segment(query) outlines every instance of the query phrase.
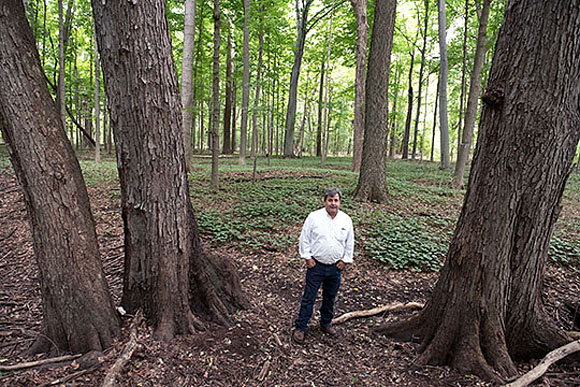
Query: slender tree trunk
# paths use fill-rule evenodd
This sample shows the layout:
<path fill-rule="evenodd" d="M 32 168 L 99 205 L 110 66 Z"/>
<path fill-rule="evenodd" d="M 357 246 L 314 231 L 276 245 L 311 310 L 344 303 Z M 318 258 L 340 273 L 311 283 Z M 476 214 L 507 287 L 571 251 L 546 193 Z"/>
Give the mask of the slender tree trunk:
<path fill-rule="evenodd" d="M 465 1 L 464 25 L 463 48 L 462 68 L 461 87 L 460 97 L 459 104 L 459 113 L 457 135 L 457 147 L 458 153 L 461 146 L 462 129 L 465 97 L 466 79 L 467 50 L 468 21 L 469 19 L 469 0 Z"/>
<path fill-rule="evenodd" d="M 0 78 L 0 128 L 9 150 L 12 163 L 23 190 L 32 233 L 34 253 L 38 265 L 43 314 L 42 331 L 30 352 L 55 352 L 59 351 L 86 352 L 93 350 L 101 351 L 111 345 L 120 332 L 120 324 L 110 296 L 101 263 L 94 222 L 90 209 L 88 196 L 80 168 L 56 107 L 48 90 L 35 43 L 20 0 L 5 0 L 0 7 L 0 42 Z"/>
<path fill-rule="evenodd" d="M 324 97 L 323 116 L 323 126 L 325 130 L 326 135 L 323 137 L 325 138 L 323 150 L 321 157 L 321 163 L 325 163 L 326 158 L 328 150 L 328 146 L 329 116 L 328 107 L 327 109 L 329 94 L 329 86 L 330 80 L 329 76 L 330 68 L 330 58 L 332 39 L 332 34 L 334 11 L 334 0 L 333 0 L 330 20 L 328 41 L 327 56 L 326 60 L 325 91 Z M 328 121 L 328 127 L 326 126 Z"/>
<path fill-rule="evenodd" d="M 196 0 L 185 0 L 184 31 L 182 61 L 182 73 L 181 92 L 182 114 L 182 119 L 186 164 L 189 171 L 192 166 L 192 138 L 191 134 L 192 128 L 194 102 L 193 83 L 193 59 L 194 55 L 196 3 Z"/>
<path fill-rule="evenodd" d="M 408 159 L 408 150 L 409 146 L 410 130 L 412 118 L 413 96 L 413 91 L 412 80 L 414 60 L 414 52 L 411 52 L 411 61 L 409 73 L 408 78 L 408 99 L 406 120 L 405 127 L 402 144 L 402 159 Z"/>
<path fill-rule="evenodd" d="M 389 152 L 388 157 L 392 159 L 395 157 L 395 153 L 397 136 L 396 137 L 397 129 L 397 104 L 399 92 L 399 87 L 400 81 L 401 71 L 397 70 L 396 74 L 395 89 L 393 103 L 393 107 L 391 111 L 391 120 L 390 124 L 391 128 L 389 146 Z"/>
<path fill-rule="evenodd" d="M 427 120 L 426 122 L 427 116 L 427 108 L 424 109 L 423 122 L 423 126 L 421 139 L 420 154 L 420 160 L 423 161 L 424 153 L 424 149 L 426 132 Z M 426 81 L 425 98 L 425 105 L 428 106 L 428 99 L 427 101 L 429 94 L 428 95 L 429 87 L 429 78 L 430 74 L 428 74 L 427 77 Z"/>
<path fill-rule="evenodd" d="M 249 58 L 249 37 L 250 15 L 250 0 L 244 0 L 244 19 L 243 42 L 243 73 L 242 96 L 242 107 L 241 124 L 240 141 L 239 162 L 240 166 L 245 164 L 247 144 L 247 127 L 249 103 L 249 81 L 250 77 Z"/>
<path fill-rule="evenodd" d="M 437 87 L 436 91 L 435 106 L 433 114 L 433 122 L 432 133 L 431 144 L 430 161 L 433 162 L 434 160 L 435 138 L 437 120 L 437 116 L 439 96 L 439 89 L 440 83 L 438 77 Z"/>
<path fill-rule="evenodd" d="M 364 136 L 364 127 L 365 97 L 366 83 L 365 85 L 368 31 L 367 14 L 367 0 L 351 0 L 351 4 L 357 21 L 356 67 L 355 78 L 355 92 L 354 109 L 353 132 L 354 143 L 353 148 L 352 171 L 359 172 L 362 158 L 362 151 Z"/>
<path fill-rule="evenodd" d="M 445 0 L 438 0 L 438 12 L 439 34 L 440 60 L 439 85 L 439 116 L 440 124 L 441 152 L 440 169 L 446 170 L 450 168 L 449 147 L 448 111 L 447 106 L 447 88 L 448 68 L 447 55 L 446 32 L 446 25 Z"/>
<path fill-rule="evenodd" d="M 297 98 L 300 69 L 303 55 L 306 36 L 306 26 L 308 19 L 308 12 L 313 0 L 296 0 L 296 9 L 297 31 L 296 43 L 294 53 L 294 61 L 291 73 L 289 88 L 289 93 L 285 129 L 284 152 L 284 157 L 293 157 L 294 134 L 295 126 Z M 302 7 L 299 6 L 302 1 Z"/>
<path fill-rule="evenodd" d="M 387 199 L 386 174 L 386 145 L 388 134 L 388 81 L 391 51 L 392 49 L 396 2 L 395 0 L 377 0 L 375 8 L 374 24 L 372 34 L 366 85 L 365 135 L 363 145 L 363 153 L 359 180 L 353 196 L 359 199 L 385 203 Z"/>
<path fill-rule="evenodd" d="M 231 153 L 233 154 L 235 151 L 237 143 L 236 142 L 236 125 L 237 119 L 236 121 L 237 114 L 236 116 L 237 108 L 236 110 L 237 104 L 237 100 L 236 96 L 237 86 L 234 78 L 232 77 L 232 111 L 231 118 L 232 116 L 231 125 Z"/>
<path fill-rule="evenodd" d="M 324 59 L 321 63 L 320 76 L 319 88 L 318 103 L 318 119 L 317 123 L 316 144 L 316 157 L 322 157 L 322 132 L 323 124 L 322 120 L 323 114 L 323 106 L 324 88 L 325 66 L 325 62 Z"/>
<path fill-rule="evenodd" d="M 100 107 L 100 67 L 98 51 L 97 43 L 96 38 L 96 33 L 94 33 L 94 53 L 95 79 L 94 85 L 95 89 L 94 94 L 94 106 L 95 128 L 95 162 L 99 164 L 101 160 L 100 149 Z M 95 30 L 93 25 L 93 27 L 93 33 Z"/>
<path fill-rule="evenodd" d="M 58 92 L 58 103 L 60 116 L 66 133 L 66 113 L 65 90 L 65 75 L 64 52 L 64 39 L 63 4 L 63 0 L 58 0 L 59 24 L 59 67 L 58 84 L 57 88 Z"/>
<path fill-rule="evenodd" d="M 485 44 L 490 8 L 491 0 L 484 0 L 479 22 L 478 35 L 473 69 L 470 79 L 470 85 L 465 116 L 465 126 L 462 141 L 458 151 L 458 156 L 453 179 L 453 185 L 458 188 L 463 187 L 463 183 L 466 164 L 469 158 L 470 150 L 477 113 L 478 98 L 480 93 L 481 81 L 481 73 L 485 57 Z"/>
<path fill-rule="evenodd" d="M 418 137 L 418 129 L 421 107 L 422 87 L 425 61 L 426 53 L 427 35 L 428 31 L 429 7 L 429 0 L 425 0 L 425 12 L 423 42 L 423 46 L 421 52 L 421 61 L 419 75 L 418 93 L 417 100 L 417 109 L 414 130 L 413 144 L 412 159 L 416 158 L 417 143 Z"/>
<path fill-rule="evenodd" d="M 219 148 L 219 116 L 220 110 L 219 87 L 220 37 L 220 5 L 219 0 L 214 0 L 213 18 L 214 20 L 214 41 L 213 64 L 213 95 L 213 110 L 211 132 L 212 167 L 211 170 L 211 184 L 213 189 L 217 191 L 219 184 L 218 178 Z"/>
<path fill-rule="evenodd" d="M 231 136 L 232 126 L 231 121 L 233 90 L 233 68 L 234 64 L 233 59 L 233 53 L 232 38 L 233 30 L 228 35 L 227 48 L 226 71 L 226 86 L 225 95 L 224 118 L 223 129 L 223 144 L 222 153 L 227 154 L 233 153 L 231 142 Z"/>
<path fill-rule="evenodd" d="M 101 54 L 102 67 L 115 135 L 121 190 L 121 207 L 125 232 L 125 266 L 122 305 L 131 314 L 141 307 L 159 338 L 169 341 L 174 335 L 192 332 L 196 320 L 192 311 L 198 316 L 205 315 L 227 324 L 229 320 L 228 314 L 244 303 L 239 281 L 230 263 L 219 257 L 209 257 L 203 250 L 190 199 L 182 131 L 182 113 L 164 0 L 141 2 L 128 6 L 124 3 L 94 0 L 92 4 Z"/>
<path fill-rule="evenodd" d="M 264 35 L 262 30 L 260 27 L 259 38 L 258 65 L 257 69 L 256 78 L 256 86 L 254 103 L 254 107 L 252 117 L 252 136 L 251 153 L 251 157 L 256 157 L 257 153 L 258 141 L 258 129 L 257 127 L 258 123 L 257 117 L 260 98 L 261 87 L 260 87 L 262 67 L 262 60 Z"/>
<path fill-rule="evenodd" d="M 488 89 L 484 94 L 480 130 L 465 200 L 445 264 L 431 298 L 419 316 L 387 328 L 386 333 L 400 335 L 417 332 L 422 340 L 423 351 L 415 363 L 449 364 L 463 373 L 475 374 L 494 383 L 502 384 L 517 373 L 513 360 L 537 359 L 570 340 L 544 310 L 542 298 L 542 283 L 551 236 L 561 208 L 561 199 L 580 136 L 580 117 L 578 113 L 578 101 L 580 96 L 580 8 L 575 0 L 554 2 L 534 1 L 523 3 L 515 0 L 508 3 L 493 60 Z M 529 79 L 534 79 L 535 87 L 529 87 Z"/>

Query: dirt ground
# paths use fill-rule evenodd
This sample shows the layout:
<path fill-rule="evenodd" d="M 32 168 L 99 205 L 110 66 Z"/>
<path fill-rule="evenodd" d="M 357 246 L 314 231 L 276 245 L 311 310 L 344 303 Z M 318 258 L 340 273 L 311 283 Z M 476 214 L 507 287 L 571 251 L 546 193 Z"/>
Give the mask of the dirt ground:
<path fill-rule="evenodd" d="M 167 345 L 152 339 L 149 328 L 140 326 L 139 341 L 142 347 L 134 356 L 121 375 L 120 385 L 131 386 L 388 386 L 487 386 L 475 376 L 460 374 L 446 367 L 415 367 L 412 363 L 420 348 L 417 343 L 399 342 L 374 334 L 372 328 L 412 312 L 386 313 L 372 317 L 348 321 L 336 326 L 339 334 L 335 339 L 321 333 L 317 325 L 317 315 L 312 319 L 303 347 L 291 342 L 290 335 L 303 287 L 304 265 L 288 251 L 243 254 L 233 246 L 223 246 L 215 253 L 230 256 L 238 267 L 243 287 L 252 306 L 232 316 L 236 324 L 231 328 L 210 325 L 207 331 L 192 335 L 179 337 Z M 36 267 L 22 194 L 14 176 L 0 170 L 0 366 L 44 358 L 28 356 L 26 351 L 40 330 L 42 314 Z M 378 262 L 360 258 L 345 271 L 335 310 L 337 315 L 396 302 L 425 302 L 437 278 L 437 273 L 416 273 L 384 270 Z M 59 384 L 85 386 L 100 385 L 106 372 L 118 357 L 125 343 L 130 319 L 125 317 L 123 338 L 103 354 L 97 354 L 103 362 L 92 367 L 77 361 L 0 373 L 0 386 L 29 386 Z M 89 189 L 106 274 L 115 302 L 119 302 L 122 289 L 122 231 L 118 205 L 105 187 Z M 544 289 L 546 307 L 563 328 L 573 329 L 572 314 L 564 303 L 578 303 L 580 283 L 578 269 L 573 267 L 550 266 L 546 274 Z M 551 386 L 580 385 L 580 364 L 554 365 L 538 383 Z M 522 373 L 535 364 L 519 364 Z"/>

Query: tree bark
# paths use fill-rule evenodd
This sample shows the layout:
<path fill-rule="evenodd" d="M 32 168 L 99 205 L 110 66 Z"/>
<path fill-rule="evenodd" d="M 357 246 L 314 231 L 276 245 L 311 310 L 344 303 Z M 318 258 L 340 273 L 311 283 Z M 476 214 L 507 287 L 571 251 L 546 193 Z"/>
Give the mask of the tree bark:
<path fill-rule="evenodd" d="M 478 100 L 480 92 L 481 82 L 481 73 L 485 58 L 485 44 L 490 8 L 491 0 L 484 0 L 480 16 L 477 42 L 473 68 L 470 80 L 470 85 L 465 116 L 465 122 L 461 146 L 459 147 L 457 161 L 452 182 L 456 188 L 462 188 L 464 179 L 465 168 L 469 157 L 477 113 Z"/>
<path fill-rule="evenodd" d="M 330 81 L 329 77 L 330 69 L 330 58 L 332 41 L 333 21 L 335 8 L 335 4 L 333 0 L 329 28 L 328 42 L 326 63 L 325 82 L 324 102 L 323 111 L 323 126 L 324 130 L 323 137 L 323 147 L 321 157 L 321 163 L 324 164 L 328 153 L 329 131 L 330 124 L 328 103 L 329 95 L 329 87 Z"/>
<path fill-rule="evenodd" d="M 388 133 L 388 81 L 391 51 L 392 47 L 395 16 L 396 0 L 377 0 L 375 8 L 374 24 L 371 39 L 371 45 L 369 55 L 369 63 L 366 82 L 367 86 L 366 90 L 365 133 L 361 169 L 357 186 L 354 193 L 354 197 L 363 200 L 382 202 L 387 201 L 386 172 L 386 149 Z"/>
<path fill-rule="evenodd" d="M 258 150 L 258 127 L 257 129 L 258 124 L 257 117 L 260 98 L 261 87 L 260 87 L 263 57 L 263 50 L 264 34 L 262 26 L 262 15 L 264 11 L 262 6 L 260 20 L 259 42 L 258 55 L 258 62 L 256 74 L 256 86 L 254 103 L 254 107 L 252 117 L 252 132 L 251 153 L 251 157 L 256 157 Z"/>
<path fill-rule="evenodd" d="M 195 321 L 192 311 L 198 315 L 202 314 L 226 323 L 229 319 L 227 314 L 244 303 L 239 281 L 232 266 L 225 259 L 209 258 L 202 248 L 190 198 L 186 169 L 178 85 L 173 59 L 164 1 L 160 0 L 130 4 L 94 0 L 92 4 L 101 54 L 101 59 L 115 137 L 121 190 L 121 206 L 125 232 L 125 265 L 122 304 L 130 314 L 141 308 L 160 339 L 169 340 L 175 335 L 192 332 Z"/>
<path fill-rule="evenodd" d="M 449 145 L 448 113 L 447 104 L 447 89 L 448 67 L 447 55 L 446 34 L 446 23 L 445 0 L 438 0 L 438 14 L 440 58 L 439 83 L 439 109 L 440 131 L 440 169 L 446 170 L 450 168 Z"/>
<path fill-rule="evenodd" d="M 98 49 L 96 39 L 96 34 L 93 34 L 94 38 L 94 64 L 95 68 L 94 97 L 94 105 L 95 127 L 95 151 L 94 158 L 96 163 L 100 163 L 101 159 L 100 150 L 100 126 L 100 116 L 101 112 L 100 107 L 100 63 L 98 53 Z M 94 25 L 93 30 L 94 32 Z"/>
<path fill-rule="evenodd" d="M 40 288 L 43 310 L 42 334 L 31 348 L 31 352 L 59 351 L 86 352 L 93 350 L 101 351 L 111 345 L 120 332 L 120 326 L 102 269 L 94 222 L 90 209 L 88 196 L 79 165 L 64 129 L 61 119 L 47 87 L 37 51 L 21 0 L 5 0 L 0 6 L 0 42 L 0 78 L 0 128 L 7 143 L 14 168 L 23 190 L 31 228 L 34 252 L 39 269 Z"/>
<path fill-rule="evenodd" d="M 368 30 L 367 15 L 367 0 L 350 0 L 357 22 L 356 64 L 355 77 L 355 92 L 354 109 L 353 132 L 353 148 L 352 171 L 359 172 L 362 159 L 362 152 L 364 136 L 364 126 L 365 98 L 366 82 L 365 84 Z"/>
<path fill-rule="evenodd" d="M 320 75 L 319 89 L 318 100 L 318 119 L 317 123 L 316 144 L 316 157 L 322 157 L 322 144 L 323 112 L 324 83 L 325 71 L 325 60 L 322 60 L 321 64 Z"/>
<path fill-rule="evenodd" d="M 399 336 L 413 332 L 421 336 L 423 351 L 416 363 L 449 364 L 462 372 L 475 374 L 499 384 L 517 373 L 512 359 L 538 358 L 570 340 L 544 312 L 541 294 L 543 277 L 551 235 L 561 208 L 561 199 L 580 136 L 580 118 L 578 114 L 578 102 L 580 95 L 580 8 L 575 0 L 562 1 L 557 3 L 538 1 L 523 3 L 513 0 L 507 6 L 492 65 L 488 89 L 484 95 L 480 131 L 465 201 L 446 261 L 431 298 L 419 316 L 409 321 L 387 327 L 381 331 Z"/>
<path fill-rule="evenodd" d="M 195 30 L 196 0 L 185 0 L 184 31 L 182 62 L 182 71 L 181 94 L 182 111 L 183 133 L 186 162 L 187 169 L 191 169 L 192 157 L 192 135 L 191 137 L 194 104 L 193 81 L 193 68 L 195 44 Z"/>

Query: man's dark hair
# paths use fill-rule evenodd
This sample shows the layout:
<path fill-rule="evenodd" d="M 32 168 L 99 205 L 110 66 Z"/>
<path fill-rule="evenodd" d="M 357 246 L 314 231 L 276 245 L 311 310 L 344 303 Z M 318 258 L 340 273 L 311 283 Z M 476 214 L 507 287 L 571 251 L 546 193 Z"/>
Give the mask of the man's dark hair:
<path fill-rule="evenodd" d="M 325 190 L 324 197 L 324 202 L 327 198 L 328 196 L 332 197 L 338 194 L 341 201 L 342 197 L 342 193 L 340 189 L 335 187 L 331 188 L 329 188 Z"/>

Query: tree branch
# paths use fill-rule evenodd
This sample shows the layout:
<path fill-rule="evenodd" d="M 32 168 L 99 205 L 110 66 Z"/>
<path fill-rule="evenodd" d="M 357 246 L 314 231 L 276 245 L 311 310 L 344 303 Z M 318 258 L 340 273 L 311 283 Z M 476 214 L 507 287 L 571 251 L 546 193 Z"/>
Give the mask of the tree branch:
<path fill-rule="evenodd" d="M 346 313 L 332 320 L 333 325 L 340 324 L 354 318 L 367 317 L 373 316 L 387 311 L 397 311 L 405 309 L 419 309 L 423 308 L 424 304 L 412 302 L 407 304 L 399 303 L 395 303 L 378 307 L 368 310 L 357 311 Z"/>

